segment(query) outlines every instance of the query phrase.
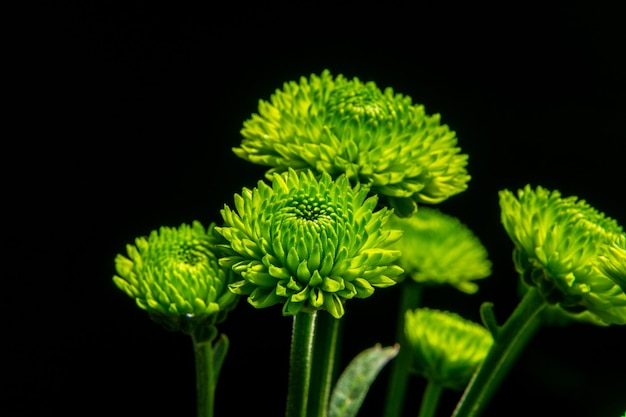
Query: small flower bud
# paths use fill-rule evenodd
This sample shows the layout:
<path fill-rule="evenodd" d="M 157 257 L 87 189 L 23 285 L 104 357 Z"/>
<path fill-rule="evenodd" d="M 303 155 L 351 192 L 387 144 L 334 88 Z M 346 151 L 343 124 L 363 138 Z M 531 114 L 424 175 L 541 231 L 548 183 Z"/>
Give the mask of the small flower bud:
<path fill-rule="evenodd" d="M 412 364 L 412 371 L 447 388 L 459 390 L 466 386 L 475 370 L 484 360 L 493 344 L 493 337 L 487 329 L 477 323 L 467 320 L 455 313 L 426 308 L 419 308 L 414 310 L 408 310 L 405 315 L 405 334 L 411 350 Z"/>
<path fill-rule="evenodd" d="M 472 294 L 478 290 L 478 285 L 472 281 L 488 277 L 491 273 L 491 263 L 488 259 L 488 254 L 486 249 L 472 231 L 468 228 L 455 217 L 447 215 L 437 209 L 421 206 L 411 217 L 400 217 L 392 215 L 388 223 L 388 227 L 403 230 L 403 237 L 394 244 L 394 248 L 402 251 L 398 263 L 413 280 L 419 283 L 438 285 L 448 284 L 465 293 Z"/>
<path fill-rule="evenodd" d="M 620 247 L 623 234 L 623 229 L 617 222 L 576 197 L 562 197 L 559 191 L 549 191 L 541 187 L 534 189 L 527 185 L 515 195 L 507 190 L 500 191 L 501 220 L 506 231 L 514 244 L 513 257 L 516 268 L 525 284 L 538 288 L 546 301 L 561 308 L 575 317 L 586 310 L 597 318 L 592 320 L 586 315 L 586 321 L 601 321 L 605 324 L 626 324 L 626 295 L 615 279 L 623 271 L 622 254 Z"/>
<path fill-rule="evenodd" d="M 181 331 L 191 335 L 200 325 L 209 328 L 223 320 L 228 312 L 237 304 L 238 296 L 229 291 L 227 287 L 234 275 L 230 269 L 220 267 L 214 250 L 221 237 L 215 234 L 213 222 L 207 231 L 200 222 L 194 221 L 192 225 L 182 224 L 179 228 L 162 227 L 157 231 L 152 231 L 148 237 L 140 237 L 135 240 L 135 245 L 127 245 L 127 255 L 118 254 L 115 259 L 116 274 L 113 278 L 115 285 L 136 301 L 140 308 L 147 311 L 151 318 L 168 329 Z"/>

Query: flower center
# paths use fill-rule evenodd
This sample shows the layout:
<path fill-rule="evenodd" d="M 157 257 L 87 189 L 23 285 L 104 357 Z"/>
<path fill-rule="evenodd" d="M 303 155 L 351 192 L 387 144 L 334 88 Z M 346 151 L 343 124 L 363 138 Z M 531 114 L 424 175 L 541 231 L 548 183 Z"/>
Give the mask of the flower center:
<path fill-rule="evenodd" d="M 302 221 L 323 224 L 330 222 L 334 212 L 333 208 L 326 203 L 322 197 L 315 197 L 301 196 L 299 197 L 294 197 L 292 201 L 291 207 L 293 210 L 293 214 L 295 218 Z"/>
<path fill-rule="evenodd" d="M 354 118 L 360 121 L 374 121 L 378 122 L 383 121 L 392 115 L 393 111 L 386 98 L 379 90 L 369 88 L 364 85 L 358 86 L 351 85 L 335 89 L 330 97 L 329 108 L 329 115 L 338 115 L 350 118 Z"/>
<path fill-rule="evenodd" d="M 280 201 L 278 206 L 271 216 L 271 224 L 269 229 L 272 235 L 269 239 L 279 252 L 286 254 L 290 254 L 288 259 L 284 259 L 285 264 L 303 283 L 310 279 L 309 275 L 297 271 L 300 263 L 306 261 L 310 271 L 315 270 L 327 255 L 334 256 L 339 240 L 344 234 L 345 220 L 342 214 L 344 210 L 340 197 L 335 195 L 337 190 L 320 187 L 320 189 L 311 189 L 297 190 Z"/>
<path fill-rule="evenodd" d="M 200 263 L 205 262 L 207 258 L 204 247 L 200 245 L 192 243 L 184 243 L 179 246 L 176 255 L 177 259 L 182 263 L 186 264 L 193 267 Z"/>

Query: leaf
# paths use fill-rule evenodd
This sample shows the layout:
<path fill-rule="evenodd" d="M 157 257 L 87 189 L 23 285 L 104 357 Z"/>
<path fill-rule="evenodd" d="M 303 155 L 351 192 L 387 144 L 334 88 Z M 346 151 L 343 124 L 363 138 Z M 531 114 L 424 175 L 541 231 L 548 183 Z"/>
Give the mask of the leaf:
<path fill-rule="evenodd" d="M 372 383 L 382 368 L 392 359 L 396 356 L 399 350 L 399 345 L 382 348 L 379 343 L 373 347 L 365 350 L 358 354 L 350 363 L 339 378 L 333 391 L 330 400 L 328 417 L 354 417 L 359 410 Z"/>
<path fill-rule="evenodd" d="M 221 334 L 219 339 L 215 343 L 213 346 L 213 352 L 214 370 L 213 372 L 214 384 L 217 384 L 219 377 L 220 372 L 229 347 L 229 340 L 225 334 Z"/>
<path fill-rule="evenodd" d="M 489 302 L 483 302 L 480 307 L 480 314 L 482 321 L 485 326 L 491 333 L 494 338 L 496 338 L 500 329 L 497 322 L 493 308 L 493 303 Z"/>

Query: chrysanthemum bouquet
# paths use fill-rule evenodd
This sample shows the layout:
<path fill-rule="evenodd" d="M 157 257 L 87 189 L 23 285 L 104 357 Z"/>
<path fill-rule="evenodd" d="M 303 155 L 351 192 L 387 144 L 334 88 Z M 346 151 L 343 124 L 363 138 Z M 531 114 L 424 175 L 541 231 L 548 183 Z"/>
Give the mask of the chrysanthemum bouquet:
<path fill-rule="evenodd" d="M 266 308 L 279 305 L 283 315 L 293 317 L 285 408 L 287 417 L 355 417 L 371 385 L 385 365 L 391 366 L 383 417 L 401 417 L 409 378 L 425 378 L 427 382 L 420 409 L 420 417 L 434 416 L 443 389 L 461 392 L 453 417 L 478 417 L 537 328 L 555 318 L 605 326 L 626 324 L 626 235 L 619 223 L 576 197 L 564 197 L 557 191 L 529 185 L 516 192 L 500 190 L 501 223 L 512 242 L 513 258 L 523 295 L 518 305 L 504 322 L 497 321 L 490 301 L 481 305 L 481 324 L 466 319 L 454 312 L 430 308 L 421 290 L 426 286 L 450 286 L 466 294 L 477 293 L 478 281 L 491 275 L 491 262 L 481 241 L 460 220 L 434 207 L 468 187 L 467 156 L 461 152 L 455 133 L 410 98 L 373 84 L 326 72 L 284 84 L 243 124 L 241 144 L 233 149 L 240 158 L 269 167 L 255 187 L 238 189 L 206 228 L 199 221 L 174 227 L 162 227 L 128 245 L 126 254 L 116 257 L 114 283 L 157 323 L 191 336 L 195 350 L 198 417 L 213 417 L 220 368 L 227 356 L 229 341 L 217 328 L 233 308 Z M 350 304 L 392 286 L 400 286 L 396 345 L 368 347 L 343 369 L 337 370 L 343 317 Z M 248 305 L 238 303 L 243 296 Z"/>

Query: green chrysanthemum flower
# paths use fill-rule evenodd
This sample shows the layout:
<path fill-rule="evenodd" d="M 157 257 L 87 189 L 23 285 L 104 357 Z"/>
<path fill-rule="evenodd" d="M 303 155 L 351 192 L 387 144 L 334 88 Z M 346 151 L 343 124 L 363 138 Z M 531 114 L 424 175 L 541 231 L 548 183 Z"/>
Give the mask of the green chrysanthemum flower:
<path fill-rule="evenodd" d="M 412 355 L 412 371 L 447 388 L 459 390 L 466 386 L 475 370 L 484 360 L 493 344 L 493 337 L 487 329 L 477 323 L 467 320 L 455 313 L 426 308 L 420 308 L 413 310 L 408 310 L 405 314 L 405 333 Z"/>
<path fill-rule="evenodd" d="M 191 226 L 183 223 L 179 228 L 162 227 L 150 233 L 149 237 L 140 237 L 135 240 L 135 245 L 127 244 L 127 257 L 119 253 L 114 260 L 117 274 L 112 278 L 117 287 L 134 299 L 140 308 L 147 311 L 152 319 L 169 329 L 191 334 L 200 326 L 209 328 L 223 320 L 228 312 L 235 306 L 239 297 L 228 290 L 228 284 L 232 282 L 235 275 L 230 269 L 220 267 L 215 252 L 215 245 L 224 240 L 215 233 L 213 223 L 206 230 L 199 221 L 194 221 Z"/>
<path fill-rule="evenodd" d="M 350 80 L 340 75 L 334 78 L 327 69 L 319 76 L 302 77 L 299 83 L 294 81 L 284 84 L 283 90 L 277 90 L 268 101 L 260 100 L 257 113 L 244 123 L 241 146 L 232 150 L 240 157 L 251 162 L 272 167 L 268 172 L 268 179 L 275 172 L 282 172 L 289 168 L 329 173 L 333 178 L 345 174 L 352 183 L 365 183 L 372 187 L 372 191 L 385 197 L 399 215 L 408 215 L 416 210 L 416 203 L 438 203 L 466 189 L 470 177 L 466 171 L 467 155 L 460 153 L 455 132 L 440 123 L 440 115 L 426 115 L 422 105 L 413 105 L 410 97 L 396 94 L 389 88 L 382 91 L 372 82 L 363 83 L 357 78 Z"/>
<path fill-rule="evenodd" d="M 386 287 L 396 284 L 394 278 L 402 274 L 402 269 L 393 263 L 399 255 L 399 251 L 386 248 L 401 236 L 401 232 L 382 228 L 392 212 L 386 209 L 374 211 L 377 201 L 375 196 L 367 197 L 368 187 L 357 185 L 353 189 L 344 175 L 334 180 L 326 173 L 318 181 L 311 171 L 298 173 L 290 168 L 286 173 L 275 175 L 271 186 L 261 181 L 251 190 L 244 188 L 241 195 L 235 194 L 235 212 L 226 205 L 222 211 L 224 226 L 215 229 L 230 243 L 224 248 L 226 256 L 219 260 L 222 265 L 233 269 L 242 279 L 229 286 L 236 294 L 249 295 L 248 300 L 253 307 L 260 308 L 283 303 L 283 315 L 294 315 L 301 311 L 324 309 L 337 319 L 344 314 L 344 301 L 353 297 L 364 298 L 371 296 L 375 287 Z"/>
<path fill-rule="evenodd" d="M 621 287 L 623 291 L 626 291 L 626 234 L 622 234 L 609 245 L 607 252 L 600 257 L 600 262 L 599 266 L 602 271 Z"/>
<path fill-rule="evenodd" d="M 422 207 L 411 216 L 403 218 L 393 215 L 387 224 L 390 228 L 399 229 L 404 232 L 403 237 L 393 245 L 400 250 L 402 255 L 397 262 L 413 280 L 420 283 L 433 284 L 448 284 L 465 293 L 472 294 L 478 290 L 478 285 L 471 281 L 488 277 L 491 273 L 491 263 L 488 258 L 487 250 L 473 232 L 455 217 L 447 215 L 436 209 L 427 207 Z"/>
<path fill-rule="evenodd" d="M 537 287 L 548 303 L 558 305 L 566 311 L 578 314 L 586 310 L 606 324 L 626 324 L 626 293 L 597 265 L 604 256 L 610 257 L 607 247 L 624 232 L 618 223 L 576 197 L 563 198 L 559 191 L 550 191 L 540 187 L 533 189 L 528 185 L 517 193 L 517 197 L 507 190 L 500 191 L 501 220 L 507 233 L 514 243 L 514 261 L 517 270 L 526 284 Z"/>

